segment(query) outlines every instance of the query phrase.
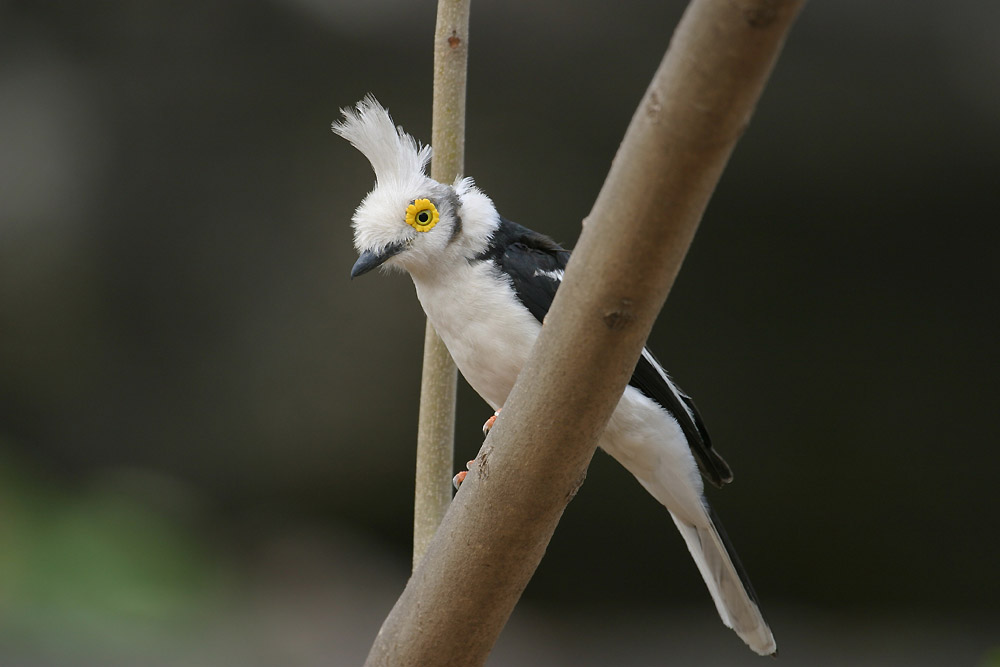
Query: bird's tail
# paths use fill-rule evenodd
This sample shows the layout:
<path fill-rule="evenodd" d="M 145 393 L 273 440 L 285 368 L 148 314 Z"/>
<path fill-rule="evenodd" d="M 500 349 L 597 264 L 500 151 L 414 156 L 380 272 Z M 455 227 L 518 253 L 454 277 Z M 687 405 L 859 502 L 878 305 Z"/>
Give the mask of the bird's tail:
<path fill-rule="evenodd" d="M 777 652 L 774 638 L 759 609 L 755 592 L 714 510 L 708 509 L 706 520 L 702 525 L 689 524 L 671 513 L 710 592 L 723 622 L 740 636 L 752 650 L 761 655 L 771 655 Z"/>

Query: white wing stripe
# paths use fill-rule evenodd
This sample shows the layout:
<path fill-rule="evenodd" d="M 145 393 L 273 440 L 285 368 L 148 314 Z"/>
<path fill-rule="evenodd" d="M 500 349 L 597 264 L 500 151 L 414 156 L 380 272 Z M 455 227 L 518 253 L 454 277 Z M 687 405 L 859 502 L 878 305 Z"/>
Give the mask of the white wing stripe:
<path fill-rule="evenodd" d="M 540 269 L 535 269 L 533 275 L 535 277 L 545 277 L 550 279 L 554 281 L 560 282 L 563 278 L 564 274 L 564 270 L 556 270 L 548 271 Z"/>
<path fill-rule="evenodd" d="M 657 362 L 650 352 L 644 347 L 642 351 L 642 357 L 646 359 L 649 364 L 656 370 L 680 403 L 690 418 L 692 422 L 696 422 L 693 413 L 684 400 L 680 397 L 680 392 L 663 369 Z"/>

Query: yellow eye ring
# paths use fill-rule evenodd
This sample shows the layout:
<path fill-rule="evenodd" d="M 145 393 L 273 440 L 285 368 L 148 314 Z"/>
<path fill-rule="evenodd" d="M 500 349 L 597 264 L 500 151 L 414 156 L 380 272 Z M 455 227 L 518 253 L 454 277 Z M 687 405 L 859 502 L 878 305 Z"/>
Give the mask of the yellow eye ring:
<path fill-rule="evenodd" d="M 424 232 L 428 231 L 436 225 L 439 220 L 439 214 L 435 206 L 427 199 L 417 199 L 407 207 L 405 222 L 411 226 L 419 232 Z"/>

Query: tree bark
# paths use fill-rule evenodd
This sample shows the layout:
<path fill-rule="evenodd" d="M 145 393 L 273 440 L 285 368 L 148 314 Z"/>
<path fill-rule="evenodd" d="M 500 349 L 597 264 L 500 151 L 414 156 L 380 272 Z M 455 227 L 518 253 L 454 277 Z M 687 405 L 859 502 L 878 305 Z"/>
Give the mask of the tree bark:
<path fill-rule="evenodd" d="M 425 329 L 425 340 L 418 425 L 414 512 L 413 567 L 420 562 L 452 499 L 451 484 L 454 461 L 454 441 L 457 370 L 446 347 L 428 320 Z M 451 184 L 464 169 L 464 136 L 469 14 L 470 0 L 439 0 L 434 49 L 434 78 L 431 177 L 441 182 Z"/>
<path fill-rule="evenodd" d="M 734 146 L 746 126 L 787 33 L 802 6 L 802 0 L 693 0 L 684 14 L 668 50 L 634 116 L 585 227 L 538 340 L 499 418 L 428 550 L 378 634 L 367 661 L 368 665 L 482 665 L 540 560 L 565 507 L 580 487 L 600 436 L 629 379 L 651 327 L 673 283 L 710 196 Z"/>

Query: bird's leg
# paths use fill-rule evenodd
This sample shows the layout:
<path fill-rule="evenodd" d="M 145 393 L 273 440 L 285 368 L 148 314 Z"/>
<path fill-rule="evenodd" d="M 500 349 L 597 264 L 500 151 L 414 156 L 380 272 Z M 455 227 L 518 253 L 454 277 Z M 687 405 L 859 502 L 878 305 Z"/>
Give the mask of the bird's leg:
<path fill-rule="evenodd" d="M 461 471 L 454 476 L 453 481 L 453 485 L 457 491 L 468 474 L 468 470 L 464 471 Z M 474 461 L 475 460 L 471 460 L 467 462 L 466 468 L 470 468 Z"/>
<path fill-rule="evenodd" d="M 483 432 L 485 438 L 494 425 L 502 409 L 502 407 L 493 414 L 483 425 Z"/>
<path fill-rule="evenodd" d="M 485 438 L 488 434 L 500 413 L 499 409 L 483 424 L 483 432 Z M 456 490 L 461 486 L 468 474 L 468 471 L 461 471 L 453 477 L 453 484 Z M 467 469 L 474 463 L 474 460 L 467 462 Z"/>

